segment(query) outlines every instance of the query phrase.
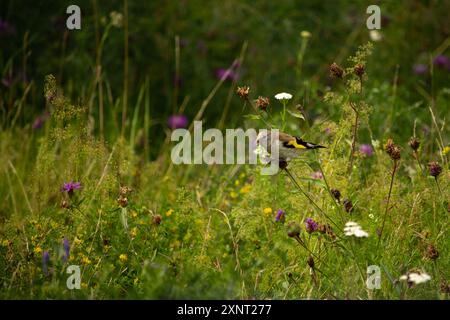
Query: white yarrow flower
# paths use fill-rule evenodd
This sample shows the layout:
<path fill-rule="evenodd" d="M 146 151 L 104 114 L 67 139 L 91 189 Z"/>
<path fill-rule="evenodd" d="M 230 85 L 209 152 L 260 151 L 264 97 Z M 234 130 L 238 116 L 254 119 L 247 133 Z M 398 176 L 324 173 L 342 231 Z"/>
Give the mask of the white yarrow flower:
<path fill-rule="evenodd" d="M 424 272 L 418 271 L 416 272 L 411 272 L 401 276 L 401 277 L 398 279 L 402 281 L 406 281 L 410 284 L 417 284 L 424 283 L 430 280 L 431 280 L 431 276 Z"/>
<path fill-rule="evenodd" d="M 368 237 L 368 233 L 361 228 L 356 222 L 350 221 L 346 223 L 344 230 L 345 235 L 348 236 L 354 236 L 359 238 L 364 237 Z"/>
<path fill-rule="evenodd" d="M 292 95 L 288 93 L 284 92 L 280 93 L 279 93 L 275 95 L 275 98 L 278 100 L 290 100 L 292 97 Z"/>

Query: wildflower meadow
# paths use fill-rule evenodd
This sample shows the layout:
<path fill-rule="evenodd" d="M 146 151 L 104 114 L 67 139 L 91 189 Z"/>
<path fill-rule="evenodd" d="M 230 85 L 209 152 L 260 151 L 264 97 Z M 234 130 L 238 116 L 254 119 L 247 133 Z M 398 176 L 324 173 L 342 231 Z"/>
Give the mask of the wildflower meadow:
<path fill-rule="evenodd" d="M 241 0 L 207 1 L 20 1 L 5 0 L 0 2 L 0 299 L 256 299 L 397 300 L 406 299 L 448 300 L 450 292 L 450 46 L 449 1 L 251 1 Z M 276 173 L 265 174 L 263 169 L 275 165 Z M 260 130 L 278 133 L 274 141 Z M 254 140 L 245 134 L 255 131 Z M 374 3 L 379 10 L 367 10 Z M 255 164 L 247 161 L 257 155 Z"/>

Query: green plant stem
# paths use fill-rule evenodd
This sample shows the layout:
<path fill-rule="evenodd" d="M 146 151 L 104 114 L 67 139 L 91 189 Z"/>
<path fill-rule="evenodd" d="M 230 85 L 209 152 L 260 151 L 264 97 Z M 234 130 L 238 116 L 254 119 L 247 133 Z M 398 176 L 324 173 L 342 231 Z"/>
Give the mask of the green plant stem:
<path fill-rule="evenodd" d="M 396 170 L 397 172 L 398 164 L 398 160 L 394 160 L 394 164 L 391 176 L 391 178 L 388 196 L 386 207 L 383 219 L 382 226 L 380 232 L 379 238 L 377 246 L 377 253 L 380 245 L 384 229 L 387 215 L 389 208 L 391 195 L 392 193 L 393 186 Z"/>

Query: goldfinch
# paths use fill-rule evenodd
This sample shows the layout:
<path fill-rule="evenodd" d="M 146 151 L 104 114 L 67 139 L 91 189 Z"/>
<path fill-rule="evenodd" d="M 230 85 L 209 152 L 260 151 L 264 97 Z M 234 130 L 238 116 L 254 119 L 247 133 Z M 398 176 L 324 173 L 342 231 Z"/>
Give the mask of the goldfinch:
<path fill-rule="evenodd" d="M 263 131 L 258 134 L 256 139 L 257 149 L 261 150 L 262 148 L 264 156 L 271 158 L 271 151 L 273 147 L 278 148 L 278 152 L 279 160 L 283 160 L 287 162 L 297 157 L 307 150 L 311 150 L 321 148 L 326 148 L 324 146 L 309 142 L 307 142 L 298 137 L 294 136 L 281 132 L 279 132 L 278 139 L 274 141 L 275 137 L 268 138 L 272 136 L 270 131 Z"/>

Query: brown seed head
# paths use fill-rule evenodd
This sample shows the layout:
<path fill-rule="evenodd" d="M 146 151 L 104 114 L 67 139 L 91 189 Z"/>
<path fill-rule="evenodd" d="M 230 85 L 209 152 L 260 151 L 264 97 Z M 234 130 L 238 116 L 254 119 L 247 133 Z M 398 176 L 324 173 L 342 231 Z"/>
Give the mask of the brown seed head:
<path fill-rule="evenodd" d="M 290 221 L 287 226 L 287 235 L 290 237 L 297 237 L 300 235 L 301 229 L 300 225 L 296 222 L 294 221 Z"/>
<path fill-rule="evenodd" d="M 153 218 L 153 223 L 156 225 L 160 225 L 160 224 L 162 221 L 162 216 L 158 214 L 156 214 Z"/>
<path fill-rule="evenodd" d="M 268 97 L 265 97 L 259 96 L 258 99 L 255 100 L 256 106 L 259 109 L 266 111 L 266 110 L 270 103 L 270 101 Z"/>
<path fill-rule="evenodd" d="M 313 257 L 310 255 L 307 260 L 307 263 L 310 268 L 314 269 L 315 263 Z"/>
<path fill-rule="evenodd" d="M 340 78 L 342 79 L 344 72 L 342 68 L 337 64 L 335 62 L 329 66 L 329 68 L 330 76 L 333 78 Z"/>
<path fill-rule="evenodd" d="M 343 203 L 345 211 L 348 213 L 351 213 L 352 212 L 354 208 L 351 200 L 349 199 L 344 199 Z"/>
<path fill-rule="evenodd" d="M 250 88 L 248 86 L 244 86 L 242 87 L 238 87 L 236 92 L 239 97 L 245 100 L 247 99 L 250 91 Z"/>
<path fill-rule="evenodd" d="M 117 200 L 118 203 L 120 207 L 124 207 L 123 208 L 127 206 L 128 204 L 128 199 L 126 197 L 120 196 Z"/>
<path fill-rule="evenodd" d="M 330 190 L 334 198 L 339 202 L 340 202 L 341 193 L 340 192 L 338 189 L 332 189 Z"/>
<path fill-rule="evenodd" d="M 429 244 L 426 251 L 426 257 L 429 259 L 434 261 L 435 260 L 439 257 L 439 253 L 435 247 L 431 244 Z"/>
<path fill-rule="evenodd" d="M 364 75 L 365 71 L 365 66 L 362 64 L 357 64 L 354 68 L 354 72 L 357 76 L 361 78 Z"/>
<path fill-rule="evenodd" d="M 119 190 L 119 192 L 120 196 L 124 196 L 124 197 L 131 193 L 132 189 L 130 187 L 126 186 L 121 186 Z"/>
<path fill-rule="evenodd" d="M 420 141 L 419 139 L 415 137 L 411 137 L 410 141 L 409 142 L 409 146 L 413 149 L 411 150 L 417 151 L 420 146 Z"/>

